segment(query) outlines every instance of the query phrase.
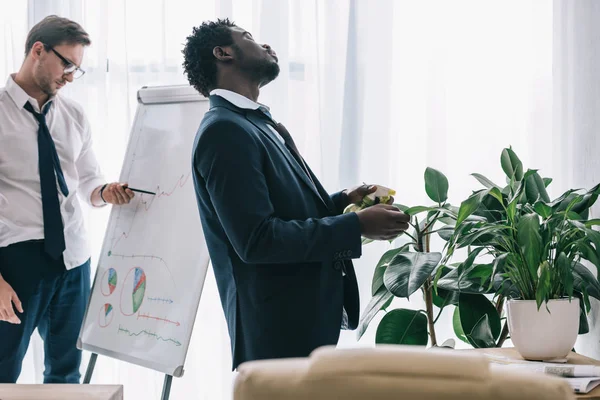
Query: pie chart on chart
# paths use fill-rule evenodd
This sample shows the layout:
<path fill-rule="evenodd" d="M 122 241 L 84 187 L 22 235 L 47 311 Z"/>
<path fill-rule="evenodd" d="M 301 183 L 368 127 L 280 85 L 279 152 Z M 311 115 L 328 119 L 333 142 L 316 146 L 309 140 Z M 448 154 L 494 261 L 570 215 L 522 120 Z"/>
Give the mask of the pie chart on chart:
<path fill-rule="evenodd" d="M 109 268 L 103 275 L 101 283 L 101 291 L 104 296 L 109 296 L 113 293 L 116 288 L 117 284 L 117 271 L 113 268 Z"/>
<path fill-rule="evenodd" d="M 139 309 L 143 302 L 146 288 L 146 275 L 143 269 L 139 267 L 133 267 L 128 273 L 126 277 L 121 290 L 120 305 L 122 314 L 127 316 L 135 314 Z"/>
<path fill-rule="evenodd" d="M 99 326 L 103 328 L 108 326 L 111 323 L 114 316 L 113 307 L 111 304 L 107 303 L 101 307 L 99 314 L 98 320 Z"/>

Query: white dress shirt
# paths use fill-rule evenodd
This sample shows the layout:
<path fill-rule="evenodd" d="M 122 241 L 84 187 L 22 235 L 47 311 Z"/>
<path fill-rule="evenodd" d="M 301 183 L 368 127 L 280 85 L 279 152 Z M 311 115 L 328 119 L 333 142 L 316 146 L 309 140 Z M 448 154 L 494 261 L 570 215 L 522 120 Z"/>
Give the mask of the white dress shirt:
<path fill-rule="evenodd" d="M 31 113 L 24 109 L 24 105 L 29 101 L 36 112 L 40 112 L 37 101 L 26 93 L 14 80 L 13 75 L 8 78 L 5 88 L 0 88 L 0 247 L 24 241 L 44 238 L 43 216 L 39 170 L 38 165 L 38 122 Z M 66 268 L 71 269 L 84 263 L 90 256 L 89 246 L 80 202 L 80 198 L 91 205 L 91 194 L 95 188 L 105 183 L 93 151 L 89 124 L 80 105 L 66 98 L 57 95 L 50 99 L 51 105 L 46 117 L 50 133 L 54 141 L 69 193 L 66 197 L 58 190 L 65 235 L 66 249 L 63 254 Z"/>
<path fill-rule="evenodd" d="M 243 109 L 257 110 L 258 109 L 263 108 L 269 111 L 269 107 L 251 100 L 246 97 L 235 92 L 224 89 L 215 89 L 210 92 L 210 95 L 216 95 L 221 97 L 228 101 L 237 107 Z M 285 141 L 281 135 L 269 124 L 266 124 L 269 128 L 276 136 L 280 140 L 282 144 L 285 144 Z"/>

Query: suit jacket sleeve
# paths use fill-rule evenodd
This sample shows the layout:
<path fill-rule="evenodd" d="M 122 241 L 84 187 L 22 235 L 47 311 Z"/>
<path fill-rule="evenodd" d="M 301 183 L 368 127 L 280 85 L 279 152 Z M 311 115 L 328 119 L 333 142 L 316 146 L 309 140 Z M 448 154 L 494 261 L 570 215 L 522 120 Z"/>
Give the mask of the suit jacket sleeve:
<path fill-rule="evenodd" d="M 344 191 L 340 191 L 330 195 L 330 197 L 336 208 L 336 210 L 338 214 L 342 214 L 347 205 L 347 196 L 342 192 Z"/>
<path fill-rule="evenodd" d="M 198 142 L 194 156 L 195 172 L 201 175 L 218 218 L 237 255 L 246 263 L 289 263 L 327 261 L 335 259 L 347 259 L 361 257 L 361 235 L 358 217 L 355 213 L 323 218 L 311 218 L 304 220 L 283 220 L 274 215 L 274 209 L 269 197 L 269 192 L 273 190 L 284 190 L 283 188 L 269 187 L 263 171 L 263 162 L 266 150 L 256 138 L 236 123 L 229 121 L 217 121 L 205 129 Z"/>

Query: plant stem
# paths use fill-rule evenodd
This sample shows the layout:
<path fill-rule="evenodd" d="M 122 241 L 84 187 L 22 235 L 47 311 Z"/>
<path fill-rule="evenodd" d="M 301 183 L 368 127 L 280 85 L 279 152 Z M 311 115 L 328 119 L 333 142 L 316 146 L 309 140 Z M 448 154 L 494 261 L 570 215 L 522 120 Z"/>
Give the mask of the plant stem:
<path fill-rule="evenodd" d="M 424 232 L 428 231 L 431 226 L 436 222 L 438 217 L 440 213 L 440 211 L 438 211 L 433 217 L 425 226 L 423 230 Z"/>
<path fill-rule="evenodd" d="M 503 295 L 499 295 L 498 298 L 496 305 L 496 311 L 498 312 L 499 318 L 500 316 L 501 318 L 503 309 L 505 298 Z"/>
<path fill-rule="evenodd" d="M 434 323 L 433 306 L 432 282 L 432 278 L 428 277 L 425 283 L 425 294 L 426 310 L 428 322 L 429 330 L 431 341 L 431 346 L 437 346 L 437 342 Z"/>
<path fill-rule="evenodd" d="M 505 320 L 504 325 L 501 334 L 496 346 L 497 347 L 499 348 L 503 346 L 504 343 L 507 338 L 509 332 L 508 327 L 508 322 L 506 321 Z"/>

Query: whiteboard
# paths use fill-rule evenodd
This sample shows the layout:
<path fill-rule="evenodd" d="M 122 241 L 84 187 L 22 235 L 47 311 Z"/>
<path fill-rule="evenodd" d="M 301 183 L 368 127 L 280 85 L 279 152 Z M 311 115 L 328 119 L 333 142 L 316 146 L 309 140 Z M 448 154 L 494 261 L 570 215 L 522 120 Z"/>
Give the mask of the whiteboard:
<path fill-rule="evenodd" d="M 138 105 L 120 177 L 120 182 L 128 182 L 131 187 L 157 193 L 154 195 L 137 193 L 129 205 L 112 207 L 88 306 L 80 332 L 78 348 L 149 368 L 178 377 L 183 375 L 183 367 L 209 263 L 209 257 L 202 230 L 194 192 L 191 159 L 194 138 L 204 114 L 208 109 L 208 100 L 200 95 L 190 85 L 141 88 L 138 93 Z"/>

